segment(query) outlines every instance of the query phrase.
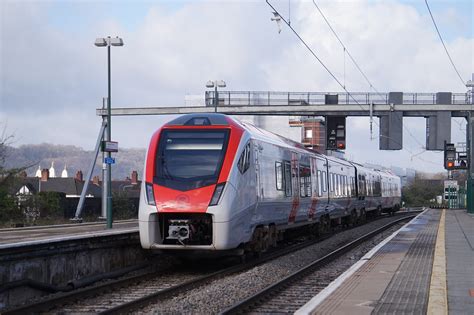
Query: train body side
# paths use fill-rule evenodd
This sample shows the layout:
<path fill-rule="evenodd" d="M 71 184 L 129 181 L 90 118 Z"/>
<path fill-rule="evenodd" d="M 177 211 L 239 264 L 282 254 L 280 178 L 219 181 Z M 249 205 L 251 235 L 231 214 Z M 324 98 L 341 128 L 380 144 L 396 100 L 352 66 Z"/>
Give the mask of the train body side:
<path fill-rule="evenodd" d="M 357 217 L 368 211 L 393 209 L 400 205 L 399 178 L 389 173 L 368 169 L 363 166 L 332 157 L 328 157 L 305 149 L 302 145 L 250 125 L 236 121 L 227 116 L 216 114 L 195 115 L 182 115 L 175 124 L 171 123 L 156 132 L 151 139 L 144 168 L 145 179 L 142 184 L 139 212 L 139 228 L 142 247 L 147 249 L 221 251 L 242 248 L 254 240 L 256 232 L 262 229 L 277 231 L 318 223 L 322 218 L 336 220 L 353 216 Z M 182 181 L 166 178 L 166 168 L 159 163 L 173 163 L 165 160 L 164 147 L 179 150 L 184 144 L 174 144 L 171 137 L 163 143 L 160 136 L 175 130 L 184 130 L 200 132 L 204 130 L 225 130 L 228 142 L 222 146 L 225 150 L 221 168 L 215 178 L 207 184 L 189 188 L 185 177 Z M 209 124 L 194 126 L 186 123 L 197 118 L 208 119 Z M 202 143 L 187 144 L 192 147 L 200 147 Z M 214 202 L 215 196 L 219 191 L 219 198 Z M 181 232 L 189 234 L 180 237 Z"/>

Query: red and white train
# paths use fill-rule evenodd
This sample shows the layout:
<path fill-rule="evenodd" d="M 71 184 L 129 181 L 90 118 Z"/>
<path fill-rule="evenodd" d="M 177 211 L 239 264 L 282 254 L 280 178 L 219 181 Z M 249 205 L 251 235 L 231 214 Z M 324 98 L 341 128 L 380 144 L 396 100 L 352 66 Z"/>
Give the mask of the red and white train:
<path fill-rule="evenodd" d="M 364 219 L 367 213 L 393 212 L 399 210 L 401 201 L 400 178 L 387 171 L 374 170 L 352 162 L 316 153 L 298 143 L 222 114 L 191 114 L 181 116 L 171 121 L 154 133 L 147 153 L 139 209 L 139 227 L 141 244 L 144 249 L 218 251 L 236 250 L 241 251 L 261 251 L 274 244 L 285 230 L 305 226 L 323 232 L 332 224 L 344 222 L 348 223 Z"/>

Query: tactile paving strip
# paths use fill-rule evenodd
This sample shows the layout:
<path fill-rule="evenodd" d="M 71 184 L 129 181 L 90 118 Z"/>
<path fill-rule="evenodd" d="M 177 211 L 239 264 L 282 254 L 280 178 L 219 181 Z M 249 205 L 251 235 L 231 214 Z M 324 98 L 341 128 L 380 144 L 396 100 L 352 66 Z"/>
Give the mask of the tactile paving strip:
<path fill-rule="evenodd" d="M 420 223 L 421 230 L 416 230 L 416 223 L 413 231 L 408 231 L 404 233 L 418 233 L 415 240 L 410 247 L 403 261 L 380 299 L 375 306 L 372 314 L 426 314 L 429 291 L 432 266 L 438 227 L 441 213 L 439 210 L 430 210 L 430 215 L 425 215 L 419 218 L 419 220 L 429 220 L 423 223 L 423 228 Z"/>

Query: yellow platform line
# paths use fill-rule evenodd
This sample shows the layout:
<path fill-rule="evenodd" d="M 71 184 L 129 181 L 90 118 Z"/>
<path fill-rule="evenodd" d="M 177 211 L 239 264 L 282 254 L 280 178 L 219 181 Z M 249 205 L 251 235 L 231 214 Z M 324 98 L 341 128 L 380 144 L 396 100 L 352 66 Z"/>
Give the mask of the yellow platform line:
<path fill-rule="evenodd" d="M 434 258 L 432 270 L 428 303 L 427 314 L 433 315 L 444 314 L 448 314 L 447 288 L 446 273 L 445 235 L 445 210 L 443 209 L 441 216 L 437 234 L 437 238 L 435 248 Z"/>

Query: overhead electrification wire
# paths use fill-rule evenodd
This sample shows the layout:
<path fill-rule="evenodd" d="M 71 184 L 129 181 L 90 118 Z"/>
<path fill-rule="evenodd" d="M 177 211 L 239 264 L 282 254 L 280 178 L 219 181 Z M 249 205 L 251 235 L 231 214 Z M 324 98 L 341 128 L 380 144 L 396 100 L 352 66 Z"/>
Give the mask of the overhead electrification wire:
<path fill-rule="evenodd" d="M 366 110 L 357 100 L 346 88 L 334 74 L 330 70 L 324 63 L 309 46 L 306 42 L 292 26 L 288 22 L 268 0 L 266 2 L 272 9 L 281 19 L 292 31 L 295 35 L 308 50 L 311 54 L 321 65 L 336 82 L 361 109 L 365 111 Z M 425 160 L 419 157 L 416 158 L 426 162 L 438 165 L 439 164 L 434 162 Z M 408 151 L 411 155 L 415 154 L 411 150 L 402 149 Z M 379 127 L 381 126 L 375 121 L 373 122 Z"/>
<path fill-rule="evenodd" d="M 340 38 L 328 20 L 325 15 L 315 1 L 315 0 L 312 1 L 312 2 L 332 32 L 343 48 L 345 53 L 349 56 L 350 59 L 356 67 L 357 69 L 364 78 L 369 85 L 371 89 L 373 89 L 379 96 L 383 101 L 384 97 L 375 87 L 364 72 L 355 59 L 350 53 L 349 51 Z M 409 129 L 404 126 L 402 121 L 402 125 L 404 129 L 405 129 L 412 139 L 414 139 L 416 143 L 422 147 L 424 147 L 422 143 L 413 135 Z M 344 68 L 344 72 L 345 74 L 345 70 Z"/>
<path fill-rule="evenodd" d="M 332 32 L 339 42 L 343 48 L 345 53 L 347 53 L 347 54 L 358 70 L 367 82 L 372 89 L 383 99 L 384 99 L 382 94 L 375 88 L 367 76 L 358 64 L 340 38 L 329 22 L 328 20 L 322 11 L 319 7 L 314 0 L 313 1 L 313 3 L 316 8 L 319 12 Z"/>
<path fill-rule="evenodd" d="M 312 55 L 321 65 L 337 83 L 349 96 L 350 98 L 354 100 L 354 102 L 360 106 L 362 110 L 366 110 L 354 97 L 346 88 L 340 81 L 330 70 L 324 63 L 309 46 L 306 42 L 292 26 L 288 22 L 276 9 L 273 5 L 269 3 L 269 0 L 266 0 L 266 2 L 272 9 L 281 19 L 292 31 L 301 42 L 308 50 Z"/>
<path fill-rule="evenodd" d="M 431 17 L 433 23 L 438 35 L 441 42 L 450 61 L 450 62 L 458 76 L 464 88 L 465 86 L 466 88 L 466 84 L 465 82 L 461 76 L 450 55 L 442 37 L 432 13 L 429 5 L 427 0 L 425 0 L 425 3 Z"/>

